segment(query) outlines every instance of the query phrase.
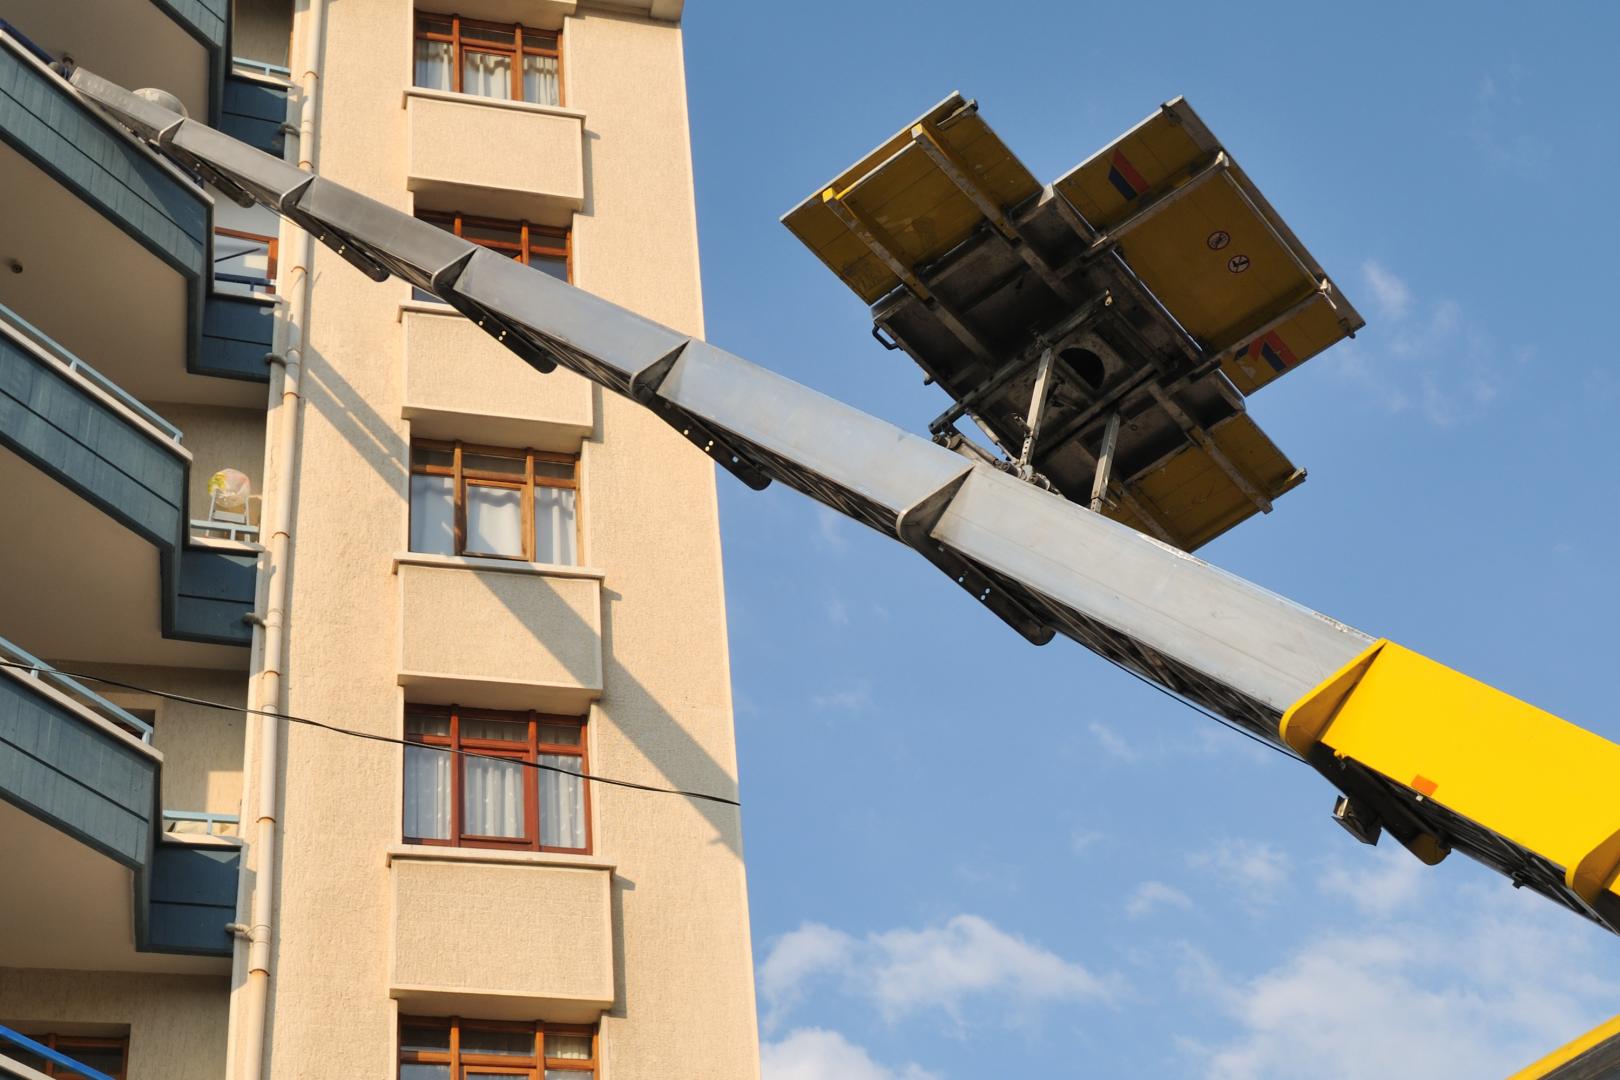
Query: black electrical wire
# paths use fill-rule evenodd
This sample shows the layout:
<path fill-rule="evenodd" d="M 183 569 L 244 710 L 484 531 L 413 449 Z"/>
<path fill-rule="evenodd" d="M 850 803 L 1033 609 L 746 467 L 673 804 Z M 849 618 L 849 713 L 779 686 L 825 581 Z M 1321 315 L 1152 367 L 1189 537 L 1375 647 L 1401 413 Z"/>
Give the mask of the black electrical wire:
<path fill-rule="evenodd" d="M 642 784 L 630 781 L 581 772 L 537 762 L 531 762 L 500 755 L 415 742 L 405 739 L 347 728 L 304 717 L 267 710 L 232 705 L 154 689 L 100 676 L 64 669 L 0 659 L 0 666 L 44 674 L 55 674 L 149 695 L 168 700 L 229 712 L 267 717 L 361 739 L 395 745 L 423 747 L 466 757 L 499 761 L 619 787 L 656 793 L 677 795 L 732 806 L 740 807 L 740 801 L 718 795 Z"/>
<path fill-rule="evenodd" d="M 1099 653 L 1098 655 L 1120 670 L 1160 693 L 1254 742 L 1281 755 L 1291 761 L 1304 764 L 1303 760 L 1284 748 L 1263 738 L 1172 690 L 1155 682 L 1116 659 Z"/>

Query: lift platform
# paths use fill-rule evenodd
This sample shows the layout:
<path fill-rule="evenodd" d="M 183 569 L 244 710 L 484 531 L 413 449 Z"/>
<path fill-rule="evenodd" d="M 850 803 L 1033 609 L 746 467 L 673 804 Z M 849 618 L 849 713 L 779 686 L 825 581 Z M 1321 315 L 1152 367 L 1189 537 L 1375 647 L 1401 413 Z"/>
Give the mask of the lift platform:
<path fill-rule="evenodd" d="M 994 446 L 983 459 L 1189 552 L 1271 505 L 1306 478 L 1246 412 L 1245 398 L 1358 329 L 1363 320 L 1185 100 L 1177 99 L 1048 187 L 1041 184 L 992 130 L 973 103 L 954 93 L 794 208 L 782 221 L 873 310 L 874 336 L 889 349 L 902 349 L 953 401 L 929 426 L 933 438 L 954 448 L 977 445 L 957 424 L 971 419 Z"/>

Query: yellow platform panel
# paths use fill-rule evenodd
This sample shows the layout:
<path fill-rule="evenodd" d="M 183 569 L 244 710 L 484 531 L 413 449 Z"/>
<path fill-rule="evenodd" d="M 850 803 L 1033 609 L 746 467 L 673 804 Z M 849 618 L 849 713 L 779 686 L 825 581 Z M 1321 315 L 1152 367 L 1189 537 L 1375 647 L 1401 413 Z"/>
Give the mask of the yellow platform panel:
<path fill-rule="evenodd" d="M 1360 315 L 1334 294 L 1326 275 L 1185 102 L 1179 98 L 1053 184 L 1100 235 L 1117 236 L 1118 251 L 1171 314 L 1210 353 L 1224 355 L 1223 370 L 1245 394 L 1252 393 L 1361 327 Z"/>
<path fill-rule="evenodd" d="M 1301 754 L 1316 742 L 1565 869 L 1569 887 L 1589 902 L 1612 887 L 1620 857 L 1620 804 L 1615 797 L 1615 778 L 1620 775 L 1620 746 L 1394 643 L 1381 641 L 1285 713 L 1280 730 L 1285 741 Z"/>
<path fill-rule="evenodd" d="M 901 279 L 828 204 L 836 199 L 908 269 L 934 260 L 968 238 L 985 219 L 979 208 L 927 154 L 911 132 L 918 127 L 944 149 L 995 205 L 1006 211 L 1039 193 L 1041 186 L 961 95 L 953 94 L 785 215 L 782 222 L 867 303 L 873 303 L 901 283 Z"/>
<path fill-rule="evenodd" d="M 1156 466 L 1130 480 L 1125 486 L 1171 535 L 1172 542 L 1187 550 L 1195 549 L 1253 515 L 1257 507 L 1201 447 L 1190 443 Z M 1268 498 L 1274 499 L 1304 481 L 1305 472 L 1298 470 L 1246 414 L 1237 414 L 1210 429 L 1210 437 L 1218 449 Z M 1140 531 L 1153 533 L 1146 523 L 1137 520 L 1127 504 L 1107 509 L 1108 515 Z"/>

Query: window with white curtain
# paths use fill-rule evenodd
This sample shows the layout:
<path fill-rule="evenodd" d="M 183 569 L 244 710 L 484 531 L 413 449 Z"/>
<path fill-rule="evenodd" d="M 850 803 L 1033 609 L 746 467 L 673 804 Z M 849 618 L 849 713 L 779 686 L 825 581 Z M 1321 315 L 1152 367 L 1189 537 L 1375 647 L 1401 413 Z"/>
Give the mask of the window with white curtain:
<path fill-rule="evenodd" d="M 415 85 L 495 99 L 519 100 L 542 105 L 561 105 L 560 54 L 560 32 L 514 24 L 465 19 L 459 16 L 417 13 L 415 40 Z"/>
<path fill-rule="evenodd" d="M 488 1021 L 454 1018 L 405 1016 L 400 1018 L 400 1080 L 468 1080 L 496 1076 L 511 1080 L 591 1080 L 596 1074 L 598 1032 L 595 1025 L 566 1025 L 543 1022 Z"/>
<path fill-rule="evenodd" d="M 569 455 L 419 440 L 412 448 L 410 487 L 410 550 L 419 552 L 499 558 L 563 565 L 577 565 L 577 531 L 578 459 Z"/>
<path fill-rule="evenodd" d="M 584 719 L 527 712 L 502 712 L 438 706 L 406 706 L 405 736 L 403 836 L 408 843 L 579 852 L 590 851 Z"/>

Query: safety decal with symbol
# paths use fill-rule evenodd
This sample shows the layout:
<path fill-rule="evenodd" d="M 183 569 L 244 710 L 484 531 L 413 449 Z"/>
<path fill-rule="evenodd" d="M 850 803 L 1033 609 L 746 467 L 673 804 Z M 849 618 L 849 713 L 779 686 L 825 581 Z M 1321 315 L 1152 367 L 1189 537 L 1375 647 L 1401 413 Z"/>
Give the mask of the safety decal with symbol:
<path fill-rule="evenodd" d="M 1230 237 L 1229 233 L 1223 230 L 1216 230 L 1208 235 L 1206 242 L 1209 249 L 1217 251 L 1226 247 L 1230 242 Z"/>
<path fill-rule="evenodd" d="M 1250 260 L 1248 256 L 1241 254 L 1232 256 L 1228 261 L 1227 265 L 1228 271 L 1234 274 L 1239 274 L 1247 270 L 1250 264 Z"/>

